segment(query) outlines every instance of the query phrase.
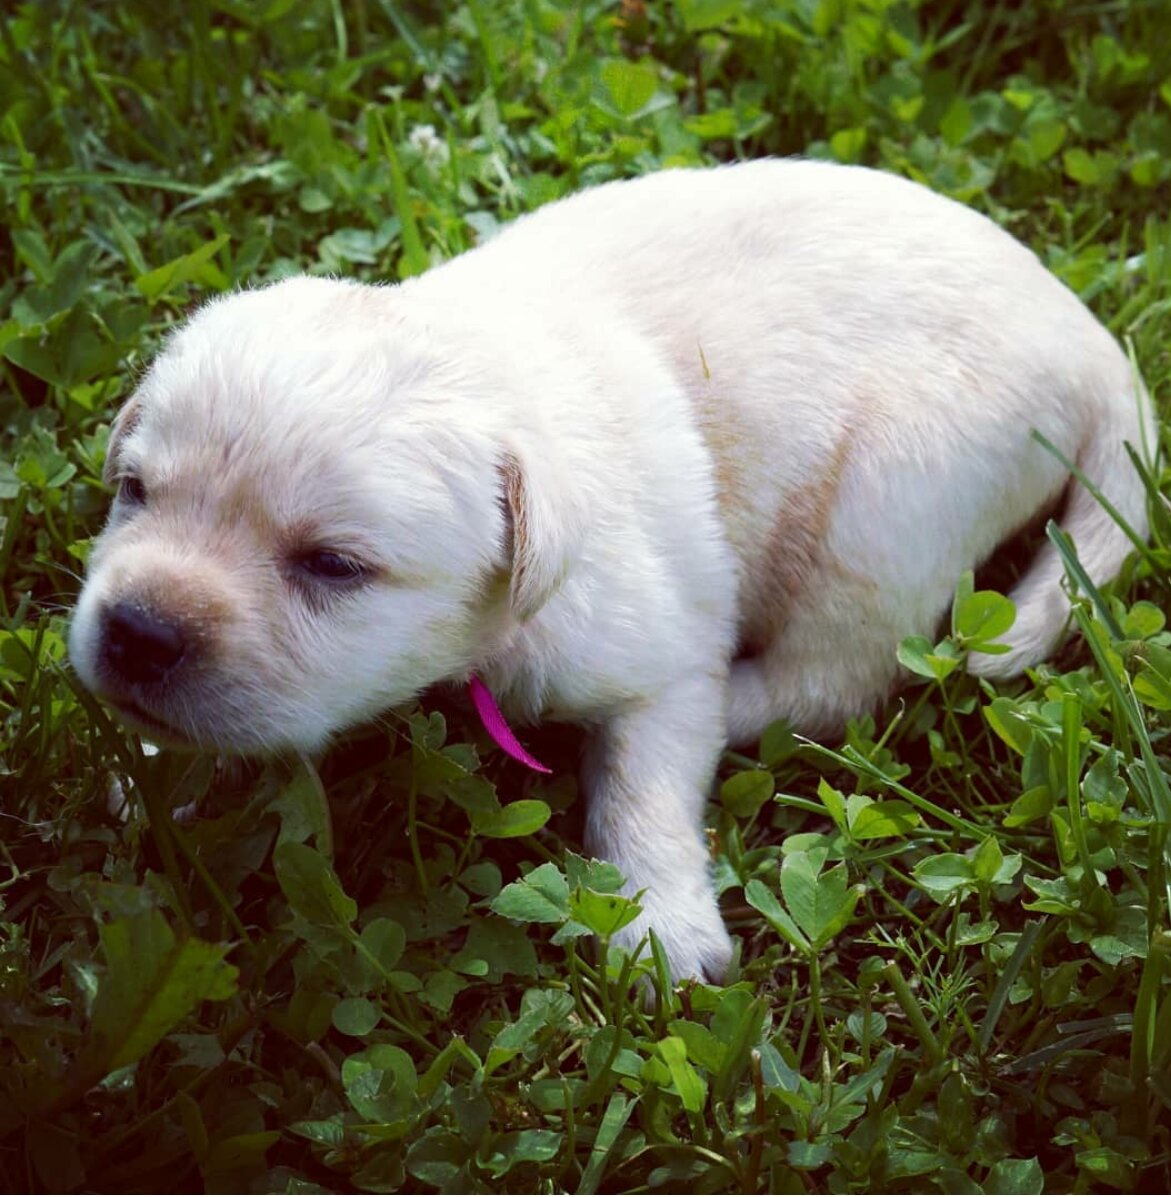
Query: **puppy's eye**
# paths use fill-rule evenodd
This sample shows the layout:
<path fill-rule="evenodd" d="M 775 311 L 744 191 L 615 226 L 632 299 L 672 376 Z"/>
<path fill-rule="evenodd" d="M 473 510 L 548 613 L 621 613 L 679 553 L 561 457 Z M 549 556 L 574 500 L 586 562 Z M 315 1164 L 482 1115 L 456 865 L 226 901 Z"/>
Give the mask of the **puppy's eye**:
<path fill-rule="evenodd" d="M 329 583 L 354 583 L 364 579 L 368 571 L 362 563 L 344 554 L 329 550 L 314 550 L 298 556 L 295 560 L 296 569 L 303 575 L 318 581 Z"/>
<path fill-rule="evenodd" d="M 141 478 L 135 475 L 123 475 L 119 481 L 117 494 L 118 498 L 128 505 L 141 506 L 146 502 L 147 496 L 146 488 Z"/>

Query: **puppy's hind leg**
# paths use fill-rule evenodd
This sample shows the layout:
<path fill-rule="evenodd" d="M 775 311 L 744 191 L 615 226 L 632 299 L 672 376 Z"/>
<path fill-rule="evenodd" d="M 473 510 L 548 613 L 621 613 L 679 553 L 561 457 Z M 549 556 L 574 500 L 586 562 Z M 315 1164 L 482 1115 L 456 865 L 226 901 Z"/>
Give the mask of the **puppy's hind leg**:
<path fill-rule="evenodd" d="M 757 742 L 766 727 L 777 718 L 778 702 L 766 677 L 764 663 L 759 657 L 739 659 L 732 663 L 728 686 L 726 710 L 727 743 L 735 748 Z"/>
<path fill-rule="evenodd" d="M 894 586 L 881 586 L 867 576 L 836 568 L 828 581 L 817 581 L 816 598 L 793 607 L 781 632 L 758 655 L 733 662 L 728 688 L 727 717 L 728 743 L 735 745 L 753 744 L 770 723 L 785 719 L 796 733 L 814 738 L 839 735 L 849 719 L 873 709 L 884 700 L 898 676 L 897 647 L 903 637 L 915 631 L 933 629 L 946 603 L 945 593 L 925 598 Z"/>
<path fill-rule="evenodd" d="M 643 889 L 641 916 L 613 937 L 618 945 L 632 950 L 651 927 L 667 951 L 673 978 L 721 979 L 732 955 L 732 943 L 723 922 L 709 872 L 709 857 L 701 819 L 715 767 L 724 744 L 724 680 L 722 674 L 678 679 L 653 700 L 610 720 L 599 733 L 587 758 L 586 781 L 588 802 L 586 844 L 590 852 L 619 866 L 626 879 L 625 892 L 632 895 Z"/>
<path fill-rule="evenodd" d="M 787 721 L 798 734 L 813 736 L 832 734 L 843 727 L 848 716 L 855 713 L 832 693 L 823 693 L 808 681 L 812 670 L 790 669 L 781 652 L 774 649 L 767 656 L 736 661 L 733 665 L 728 688 L 727 719 L 727 742 L 732 747 L 745 747 L 755 744 L 769 725 L 780 720 Z"/>

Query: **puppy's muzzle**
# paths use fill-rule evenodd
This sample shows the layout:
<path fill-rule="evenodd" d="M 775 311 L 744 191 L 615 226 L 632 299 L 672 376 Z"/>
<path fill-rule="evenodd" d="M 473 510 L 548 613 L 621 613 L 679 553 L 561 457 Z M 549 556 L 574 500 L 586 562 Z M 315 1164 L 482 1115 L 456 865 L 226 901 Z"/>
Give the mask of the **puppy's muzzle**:
<path fill-rule="evenodd" d="M 118 601 L 102 615 L 100 637 L 100 658 L 102 670 L 111 682 L 135 685 L 153 685 L 166 681 L 190 655 L 190 640 L 181 624 L 165 617 L 146 606 L 128 601 Z"/>

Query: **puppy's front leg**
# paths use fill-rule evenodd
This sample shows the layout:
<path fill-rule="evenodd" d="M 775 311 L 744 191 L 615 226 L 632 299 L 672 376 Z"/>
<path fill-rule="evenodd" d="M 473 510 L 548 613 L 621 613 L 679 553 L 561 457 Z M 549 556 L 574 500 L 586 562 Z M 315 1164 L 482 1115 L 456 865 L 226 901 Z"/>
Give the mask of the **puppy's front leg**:
<path fill-rule="evenodd" d="M 585 779 L 588 803 L 585 846 L 593 855 L 617 864 L 626 878 L 629 895 L 644 889 L 641 916 L 613 938 L 616 943 L 631 950 L 651 927 L 666 948 L 674 978 L 722 979 L 733 947 L 720 913 L 711 879 L 702 816 L 714 770 L 724 743 L 724 680 L 722 676 L 679 679 L 655 698 L 610 720 L 599 733 L 588 754 Z"/>

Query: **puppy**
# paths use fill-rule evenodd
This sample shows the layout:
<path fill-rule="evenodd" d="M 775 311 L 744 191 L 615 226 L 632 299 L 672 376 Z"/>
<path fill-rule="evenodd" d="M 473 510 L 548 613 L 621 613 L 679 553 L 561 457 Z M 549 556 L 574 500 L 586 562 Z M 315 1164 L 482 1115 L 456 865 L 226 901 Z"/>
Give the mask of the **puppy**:
<path fill-rule="evenodd" d="M 895 648 L 904 635 L 934 633 L 960 577 L 1067 487 L 1067 471 L 1030 436 L 1040 430 L 1145 534 L 1145 499 L 1123 447 L 1154 440 L 1149 409 L 1120 347 L 1073 295 L 1022 246 L 982 216 L 906 180 L 859 168 L 775 159 L 710 170 L 680 170 L 598 187 L 523 218 L 489 243 L 412 281 L 381 288 L 307 276 L 212 301 L 175 333 L 115 422 L 106 466 L 118 498 L 94 550 L 71 630 L 71 658 L 82 681 L 144 734 L 163 742 L 247 753 L 320 748 L 335 731 L 409 699 L 431 684 L 480 676 L 514 720 L 574 720 L 594 730 L 585 768 L 588 849 L 621 867 L 644 912 L 622 936 L 631 945 L 653 926 L 678 977 L 720 977 L 731 951 L 709 878 L 701 812 L 723 746 L 752 740 L 774 719 L 816 736 L 880 702 L 898 678 Z M 1053 650 L 1068 615 L 1058 556 L 1046 546 L 1012 594 L 1019 612 L 1006 655 L 973 657 L 968 667 L 989 678 L 1013 675 Z M 1092 579 L 1106 581 L 1123 562 L 1129 542 L 1085 490 L 1072 488 L 1063 520 Z"/>

